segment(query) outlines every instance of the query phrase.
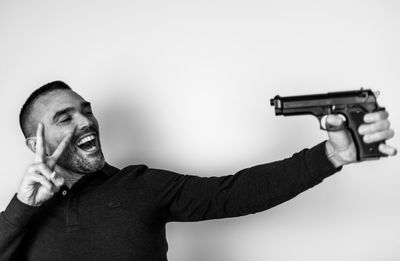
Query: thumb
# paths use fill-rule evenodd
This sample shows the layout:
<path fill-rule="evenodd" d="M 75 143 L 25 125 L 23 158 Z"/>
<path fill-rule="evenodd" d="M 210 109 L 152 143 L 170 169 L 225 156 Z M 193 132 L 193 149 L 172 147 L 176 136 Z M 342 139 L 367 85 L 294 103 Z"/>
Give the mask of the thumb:
<path fill-rule="evenodd" d="M 56 164 L 55 167 L 54 172 L 57 174 L 59 181 L 57 182 L 61 182 L 61 180 L 64 184 L 65 178 L 67 176 L 69 175 L 65 175 L 68 173 L 67 170 L 60 166 L 61 165 Z"/>
<path fill-rule="evenodd" d="M 338 151 L 347 149 L 350 145 L 352 143 L 352 139 L 350 134 L 348 130 L 344 129 L 336 131 L 328 131 L 328 136 L 331 143 L 334 147 Z M 337 127 L 344 124 L 344 119 L 338 115 L 337 115 L 332 114 L 327 116 L 326 121 L 327 124 L 333 126 Z"/>

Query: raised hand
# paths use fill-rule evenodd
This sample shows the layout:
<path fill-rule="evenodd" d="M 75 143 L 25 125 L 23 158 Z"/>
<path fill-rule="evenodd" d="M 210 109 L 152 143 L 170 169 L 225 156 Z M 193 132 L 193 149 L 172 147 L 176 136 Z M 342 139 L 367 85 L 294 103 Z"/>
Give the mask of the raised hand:
<path fill-rule="evenodd" d="M 56 175 L 55 168 L 57 161 L 71 140 L 73 132 L 67 135 L 60 143 L 54 152 L 49 156 L 46 155 L 46 146 L 44 136 L 44 127 L 42 123 L 39 122 L 36 135 L 35 156 L 34 163 L 30 165 L 26 168 L 25 173 L 18 189 L 17 198 L 22 202 L 28 205 L 35 206 L 39 206 L 44 202 L 50 199 L 54 194 L 58 192 L 60 188 L 64 183 L 64 179 Z"/>

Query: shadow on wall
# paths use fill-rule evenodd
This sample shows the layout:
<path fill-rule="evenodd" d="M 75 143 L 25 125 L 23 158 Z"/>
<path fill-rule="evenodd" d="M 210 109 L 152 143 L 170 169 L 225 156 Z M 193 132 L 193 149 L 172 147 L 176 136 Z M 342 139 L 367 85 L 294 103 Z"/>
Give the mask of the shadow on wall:
<path fill-rule="evenodd" d="M 168 223 L 167 228 L 167 234 L 169 245 L 168 258 L 172 260 L 211 261 L 221 261 L 225 260 L 234 261 L 239 261 L 243 260 L 243 257 L 237 255 L 237 247 L 236 243 L 239 241 L 237 230 L 245 222 L 240 222 L 239 218 L 232 219 L 215 220 L 191 223 Z M 246 242 L 242 242 L 242 246 L 246 248 Z"/>
<path fill-rule="evenodd" d="M 111 164 L 121 168 L 133 164 L 145 164 L 150 166 L 155 165 L 163 165 L 163 159 L 157 159 L 156 153 L 159 148 L 158 144 L 167 137 L 163 135 L 163 130 L 158 124 L 157 119 L 157 111 L 138 96 L 133 97 L 132 92 L 126 93 L 122 89 L 106 96 L 107 99 L 96 101 L 102 104 L 94 112 L 99 122 L 103 151 L 107 161 Z M 229 221 L 207 221 L 206 223 L 202 222 L 190 223 L 174 223 L 168 225 L 167 236 L 169 247 L 168 255 L 170 259 L 181 260 L 204 261 L 236 260 L 233 254 L 230 244 L 226 239 L 234 229 L 231 230 L 232 226 Z"/>
<path fill-rule="evenodd" d="M 139 101 L 140 97 L 133 97 L 132 93 L 128 93 L 118 90 L 118 91 L 107 95 L 107 99 L 101 101 L 101 109 L 95 112 L 100 126 L 100 132 L 103 150 L 106 159 L 110 164 L 114 164 L 120 168 L 128 165 L 145 164 L 151 161 L 153 152 L 157 149 L 157 144 L 156 140 L 158 136 L 152 124 L 153 120 L 149 110 L 143 105 L 143 101 Z"/>

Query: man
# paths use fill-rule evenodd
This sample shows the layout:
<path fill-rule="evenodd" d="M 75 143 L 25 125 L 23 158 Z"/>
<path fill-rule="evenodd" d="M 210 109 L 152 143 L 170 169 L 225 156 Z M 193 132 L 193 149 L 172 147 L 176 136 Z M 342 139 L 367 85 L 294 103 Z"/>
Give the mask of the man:
<path fill-rule="evenodd" d="M 20 112 L 20 123 L 28 146 L 35 154 L 34 163 L 28 166 L 16 194 L 0 217 L 0 260 L 144 260 L 167 260 L 167 244 L 165 232 L 166 223 L 172 221 L 195 221 L 239 216 L 265 210 L 292 198 L 301 192 L 319 183 L 325 178 L 340 170 L 342 166 L 356 161 L 356 150 L 350 135 L 346 130 L 329 133 L 329 140 L 309 149 L 305 149 L 287 159 L 242 170 L 234 175 L 204 178 L 148 168 L 143 165 L 132 165 L 121 170 L 106 164 L 101 148 L 98 123 L 92 112 L 90 104 L 63 82 L 56 81 L 43 86 L 30 95 Z M 385 110 L 365 115 L 365 122 L 358 131 L 364 135 L 365 142 L 374 142 L 392 138 L 395 134 L 389 127 L 388 115 Z M 391 156 L 396 154 L 396 148 L 382 143 L 380 151 Z M 327 123 L 340 126 L 342 119 L 337 116 L 330 116 Z"/>

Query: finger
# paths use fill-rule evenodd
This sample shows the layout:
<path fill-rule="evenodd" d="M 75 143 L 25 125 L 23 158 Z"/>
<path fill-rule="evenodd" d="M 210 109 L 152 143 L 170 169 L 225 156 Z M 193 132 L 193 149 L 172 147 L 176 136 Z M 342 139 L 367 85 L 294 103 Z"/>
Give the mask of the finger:
<path fill-rule="evenodd" d="M 43 163 L 39 163 L 39 164 L 34 165 L 34 173 L 36 173 L 44 176 L 47 180 L 51 181 L 51 176 L 52 172 L 48 166 L 47 165 Z"/>
<path fill-rule="evenodd" d="M 56 149 L 53 153 L 51 157 L 53 158 L 56 163 L 57 161 L 62 154 L 65 149 L 70 142 L 72 138 L 74 133 L 75 133 L 75 128 L 74 131 L 68 134 L 67 135 L 60 143 Z"/>
<path fill-rule="evenodd" d="M 53 172 L 43 163 L 36 165 L 36 169 L 34 172 L 38 174 L 43 175 L 48 181 L 52 183 L 52 186 L 54 186 L 53 190 L 56 192 L 58 191 L 60 187 L 64 184 L 64 179 L 61 177 L 57 177 L 56 173 L 54 170 Z"/>
<path fill-rule="evenodd" d="M 335 149 L 340 151 L 343 150 L 347 149 L 350 145 L 352 140 L 350 134 L 347 130 L 341 130 L 337 131 L 328 131 L 329 140 L 335 148 Z M 328 125 L 329 124 L 335 126 L 339 126 L 343 124 L 343 118 L 337 115 L 328 115 L 326 120 Z"/>
<path fill-rule="evenodd" d="M 64 178 L 62 177 L 60 173 L 66 173 L 67 171 L 63 168 L 60 166 L 56 164 L 54 170 L 55 174 L 56 172 L 57 179 L 59 180 L 60 184 L 62 180 L 62 185 L 60 185 L 60 187 L 66 183 Z"/>
<path fill-rule="evenodd" d="M 389 114 L 386 110 L 382 110 L 380 111 L 374 112 L 365 114 L 364 117 L 364 121 L 368 123 L 377 121 L 387 119 L 389 115 Z"/>
<path fill-rule="evenodd" d="M 386 144 L 380 144 L 379 147 L 379 151 L 390 156 L 395 156 L 397 154 L 397 150 L 396 148 Z"/>
<path fill-rule="evenodd" d="M 43 176 L 41 175 L 32 173 L 29 177 L 30 180 L 36 183 L 40 183 L 45 189 L 49 191 L 49 193 L 53 193 L 53 187 L 52 183 Z"/>
<path fill-rule="evenodd" d="M 56 193 L 57 191 L 58 193 L 58 191 L 63 184 L 64 186 L 65 181 L 63 177 L 59 177 L 56 172 L 57 171 L 53 171 L 51 174 L 51 180 L 56 187 L 57 189 Z"/>
<path fill-rule="evenodd" d="M 394 131 L 391 129 L 387 129 L 389 130 L 384 130 L 382 131 L 364 135 L 363 138 L 364 142 L 369 143 L 386 140 L 390 139 L 394 137 Z"/>
<path fill-rule="evenodd" d="M 359 128 L 358 130 L 359 134 L 363 135 L 372 133 L 384 130 L 389 129 L 390 125 L 390 121 L 386 119 L 385 120 L 381 120 L 373 123 L 367 124 L 362 124 Z"/>
<path fill-rule="evenodd" d="M 338 126 L 342 125 L 345 120 L 343 117 L 343 115 L 339 115 L 331 114 L 326 117 L 326 123 L 330 125 L 337 126 Z"/>
<path fill-rule="evenodd" d="M 45 156 L 45 151 L 44 132 L 44 127 L 42 123 L 39 123 L 37 129 L 36 137 L 35 154 L 35 163 L 39 163 L 44 162 Z"/>

